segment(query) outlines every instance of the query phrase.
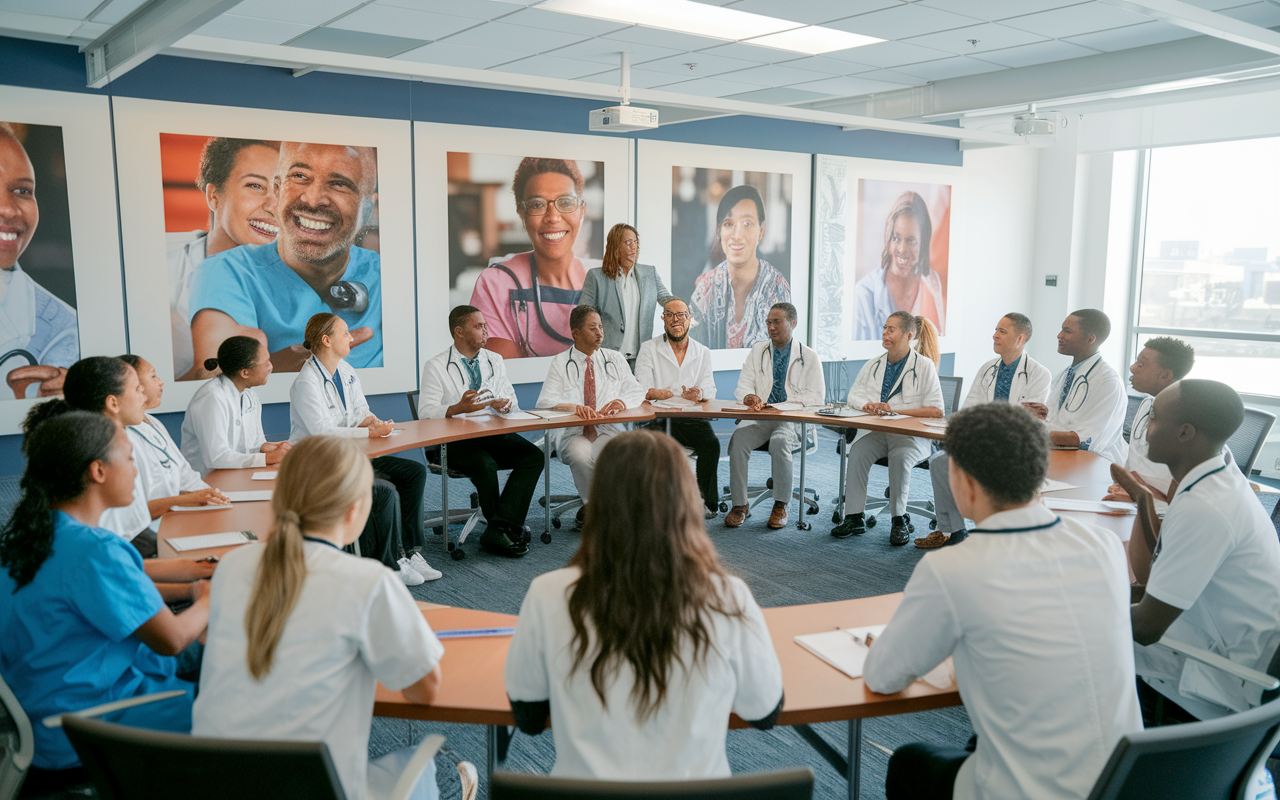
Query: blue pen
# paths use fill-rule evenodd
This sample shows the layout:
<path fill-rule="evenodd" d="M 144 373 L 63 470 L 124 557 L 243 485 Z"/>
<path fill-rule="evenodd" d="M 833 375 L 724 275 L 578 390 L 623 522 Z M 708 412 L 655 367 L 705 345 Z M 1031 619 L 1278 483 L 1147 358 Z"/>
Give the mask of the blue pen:
<path fill-rule="evenodd" d="M 495 628 L 457 629 L 447 630 L 435 631 L 436 638 L 443 639 L 474 638 L 500 636 L 509 636 L 513 634 L 516 629 L 513 627 Z"/>

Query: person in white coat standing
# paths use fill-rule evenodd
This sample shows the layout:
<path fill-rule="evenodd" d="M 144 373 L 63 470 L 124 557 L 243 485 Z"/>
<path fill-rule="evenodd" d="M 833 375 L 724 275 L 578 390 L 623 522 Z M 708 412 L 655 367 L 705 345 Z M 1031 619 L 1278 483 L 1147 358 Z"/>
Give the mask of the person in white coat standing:
<path fill-rule="evenodd" d="M 798 319 L 795 305 L 781 301 L 771 307 L 765 320 L 770 341 L 754 344 L 741 370 L 734 398 L 754 411 L 782 402 L 798 403 L 804 406 L 818 406 L 825 402 L 825 381 L 820 360 L 816 352 L 792 337 Z M 788 510 L 793 494 L 793 449 L 799 445 L 796 423 L 777 421 L 744 421 L 737 426 L 729 441 L 731 508 L 725 519 L 725 527 L 740 527 L 750 513 L 747 498 L 748 467 L 751 452 L 767 442 L 772 462 L 773 495 L 774 503 L 767 526 L 778 530 L 788 523 Z"/>
<path fill-rule="evenodd" d="M 931 418 L 943 417 L 944 401 L 937 372 L 938 347 L 936 331 L 927 319 L 899 311 L 890 315 L 883 328 L 881 341 L 886 353 L 866 363 L 851 388 L 847 402 L 850 407 L 878 415 L 895 414 Z M 830 531 L 836 539 L 866 533 L 865 510 L 870 469 L 881 458 L 888 458 L 891 523 L 890 542 L 894 546 L 906 545 L 913 527 L 905 515 L 912 468 L 930 453 L 930 442 L 915 436 L 860 430 L 849 451 L 845 491 L 846 517 Z M 912 342 L 919 338 L 919 349 L 912 349 Z"/>
<path fill-rule="evenodd" d="M 1023 314 L 1012 312 L 999 319 L 993 337 L 993 349 L 998 355 L 980 368 L 961 406 L 966 407 L 987 402 L 1006 402 L 1012 404 L 1028 402 L 1044 403 L 1048 395 L 1052 377 L 1050 371 L 1025 353 L 1024 348 L 1033 331 L 1031 320 Z M 963 541 L 966 535 L 965 523 L 950 492 L 948 473 L 949 461 L 943 449 L 930 458 L 930 476 L 933 485 L 936 529 L 927 536 L 914 540 L 917 548 L 930 549 Z"/>
<path fill-rule="evenodd" d="M 391 420 L 383 421 L 372 414 L 354 370 L 344 360 L 351 350 L 353 338 L 345 321 L 333 313 L 323 312 L 311 316 L 305 329 L 303 346 L 312 353 L 295 379 L 290 391 L 291 443 L 319 434 L 351 438 L 372 438 L 390 435 L 394 425 Z M 423 500 L 426 478 L 426 467 L 416 462 L 391 456 L 371 458 L 374 471 L 374 506 L 365 533 L 376 539 L 381 560 L 389 567 L 399 570 L 402 580 L 411 586 L 442 577 L 424 560 Z M 388 500 L 399 506 L 400 515 L 387 514 Z"/>

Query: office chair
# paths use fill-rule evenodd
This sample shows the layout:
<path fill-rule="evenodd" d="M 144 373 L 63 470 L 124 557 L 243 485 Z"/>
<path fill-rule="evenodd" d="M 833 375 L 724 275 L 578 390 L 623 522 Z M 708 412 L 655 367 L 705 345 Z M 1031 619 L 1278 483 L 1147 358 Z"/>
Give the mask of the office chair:
<path fill-rule="evenodd" d="M 758 505 L 768 499 L 772 499 L 773 478 L 769 477 L 764 485 L 751 485 L 747 486 L 748 502 L 748 515 Z M 817 447 L 817 426 L 810 424 L 807 428 L 805 442 L 792 449 L 793 459 L 800 451 L 802 445 L 806 458 L 816 453 Z M 818 514 L 820 497 L 814 487 L 806 486 L 803 506 L 806 514 Z M 727 485 L 723 487 L 719 509 L 723 513 L 730 510 L 731 496 L 731 488 Z M 753 452 L 769 453 L 769 442 L 767 441 L 754 449 Z M 810 526 L 802 519 L 796 522 L 799 530 L 808 530 Z M 791 495 L 792 500 L 801 500 L 800 494 L 793 488 Z"/>
<path fill-rule="evenodd" d="M 4 680 L 0 676 L 0 710 L 5 714 L 0 719 L 0 800 L 12 800 L 18 795 L 34 756 L 34 737 L 29 718 Z"/>
<path fill-rule="evenodd" d="M 1130 438 L 1133 424 L 1138 408 L 1146 397 L 1144 395 L 1127 394 L 1127 407 L 1122 429 L 1122 434 L 1123 438 L 1126 443 L 1130 442 Z"/>
<path fill-rule="evenodd" d="M 450 542 L 449 548 L 451 557 L 455 560 L 462 560 L 466 556 L 461 546 L 468 536 L 484 518 L 478 504 L 478 494 L 473 491 L 470 495 L 470 504 L 469 509 L 450 510 L 448 524 L 465 523 L 456 543 Z M 440 457 L 440 446 L 422 447 L 423 454 L 430 472 L 437 476 L 441 474 Z M 436 535 L 443 535 L 445 523 L 440 510 L 432 512 L 428 512 L 423 524 L 431 528 Z M 419 391 L 406 392 L 406 396 L 412 418 L 418 420 L 418 405 Z M 449 479 L 466 479 L 466 475 L 449 469 Z"/>
<path fill-rule="evenodd" d="M 840 437 L 837 441 L 837 450 L 839 454 L 839 484 L 841 493 L 832 516 L 833 523 L 838 524 L 844 519 L 845 498 L 844 491 L 847 466 L 847 449 L 855 437 L 858 430 L 850 428 L 842 428 Z M 948 418 L 960 404 L 963 377 L 939 376 L 944 403 L 944 418 Z M 930 530 L 937 525 L 933 501 L 913 501 L 909 499 L 904 517 L 910 526 L 912 512 L 929 521 Z M 867 497 L 865 524 L 869 528 L 876 524 L 874 513 L 888 507 L 890 493 L 887 487 L 882 497 Z M 929 463 L 927 458 L 915 464 L 915 469 L 929 470 Z M 888 467 L 887 457 L 875 461 L 876 466 Z M 936 450 L 936 442 L 930 453 Z"/>
<path fill-rule="evenodd" d="M 571 511 L 576 513 L 584 504 L 580 496 L 575 494 L 565 495 L 553 495 L 549 496 L 538 497 L 538 503 L 551 517 L 551 525 L 558 530 L 562 525 L 561 517 Z M 539 449 L 546 450 L 550 448 L 549 459 L 553 461 L 557 458 L 557 453 L 548 435 L 545 433 L 535 444 Z M 548 535 L 544 533 L 543 538 L 544 543 L 549 543 Z"/>
<path fill-rule="evenodd" d="M 221 800 L 228 798 L 287 800 L 347 800 L 327 746 L 322 742 L 235 740 L 147 730 L 87 719 L 66 718 L 62 725 L 103 800 L 164 800 L 180 795 L 188 800 Z M 406 799 L 445 738 L 434 734 L 423 740 L 394 788 L 392 800 Z"/>
<path fill-rule="evenodd" d="M 1257 408 L 1245 407 L 1244 412 L 1244 421 L 1227 442 L 1236 463 L 1246 478 L 1250 477 L 1251 471 L 1259 456 L 1275 420 L 1275 415 Z"/>
<path fill-rule="evenodd" d="M 797 800 L 810 800 L 813 794 L 814 774 L 811 768 L 805 767 L 717 779 L 682 781 L 634 782 L 570 779 L 510 772 L 495 772 L 491 780 L 489 800 L 637 800 L 641 798 L 661 800 Z"/>

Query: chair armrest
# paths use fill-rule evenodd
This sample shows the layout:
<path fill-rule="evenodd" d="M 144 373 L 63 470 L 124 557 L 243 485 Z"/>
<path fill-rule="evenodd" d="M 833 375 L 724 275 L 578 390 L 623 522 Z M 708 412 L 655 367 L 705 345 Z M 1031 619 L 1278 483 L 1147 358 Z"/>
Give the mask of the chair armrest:
<path fill-rule="evenodd" d="M 1270 675 L 1235 663 L 1221 656 L 1206 650 L 1188 645 L 1166 637 L 1161 639 L 1158 644 L 1187 657 L 1218 669 L 1247 682 L 1260 686 L 1265 691 L 1273 690 L 1280 687 L 1280 680 Z"/>
<path fill-rule="evenodd" d="M 389 800 L 407 800 L 418 782 L 423 772 L 446 740 L 443 735 L 436 734 L 427 737 L 420 744 L 396 783 L 390 795 Z"/>
<path fill-rule="evenodd" d="M 171 690 L 119 700 L 95 706 L 78 711 L 44 717 L 42 724 L 47 728 L 57 728 L 62 726 L 63 716 L 70 716 L 86 718 L 96 717 L 133 707 L 182 696 L 188 692 L 181 690 Z"/>

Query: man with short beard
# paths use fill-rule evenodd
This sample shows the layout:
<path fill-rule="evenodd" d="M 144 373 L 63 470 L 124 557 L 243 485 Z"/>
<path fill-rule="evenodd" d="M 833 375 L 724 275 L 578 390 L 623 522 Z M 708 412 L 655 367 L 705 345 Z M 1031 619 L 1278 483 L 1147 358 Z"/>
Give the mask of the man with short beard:
<path fill-rule="evenodd" d="M 278 202 L 275 212 L 281 226 L 275 243 L 237 247 L 205 260 L 192 276 L 190 307 L 195 365 L 215 355 L 220 342 L 233 335 L 251 335 L 266 342 L 276 371 L 298 371 L 308 356 L 300 344 L 307 321 L 314 313 L 335 312 L 347 323 L 358 345 L 346 360 L 356 369 L 383 365 L 380 255 L 353 244 L 377 203 L 377 162 L 374 148 L 283 142 L 274 180 Z"/>

